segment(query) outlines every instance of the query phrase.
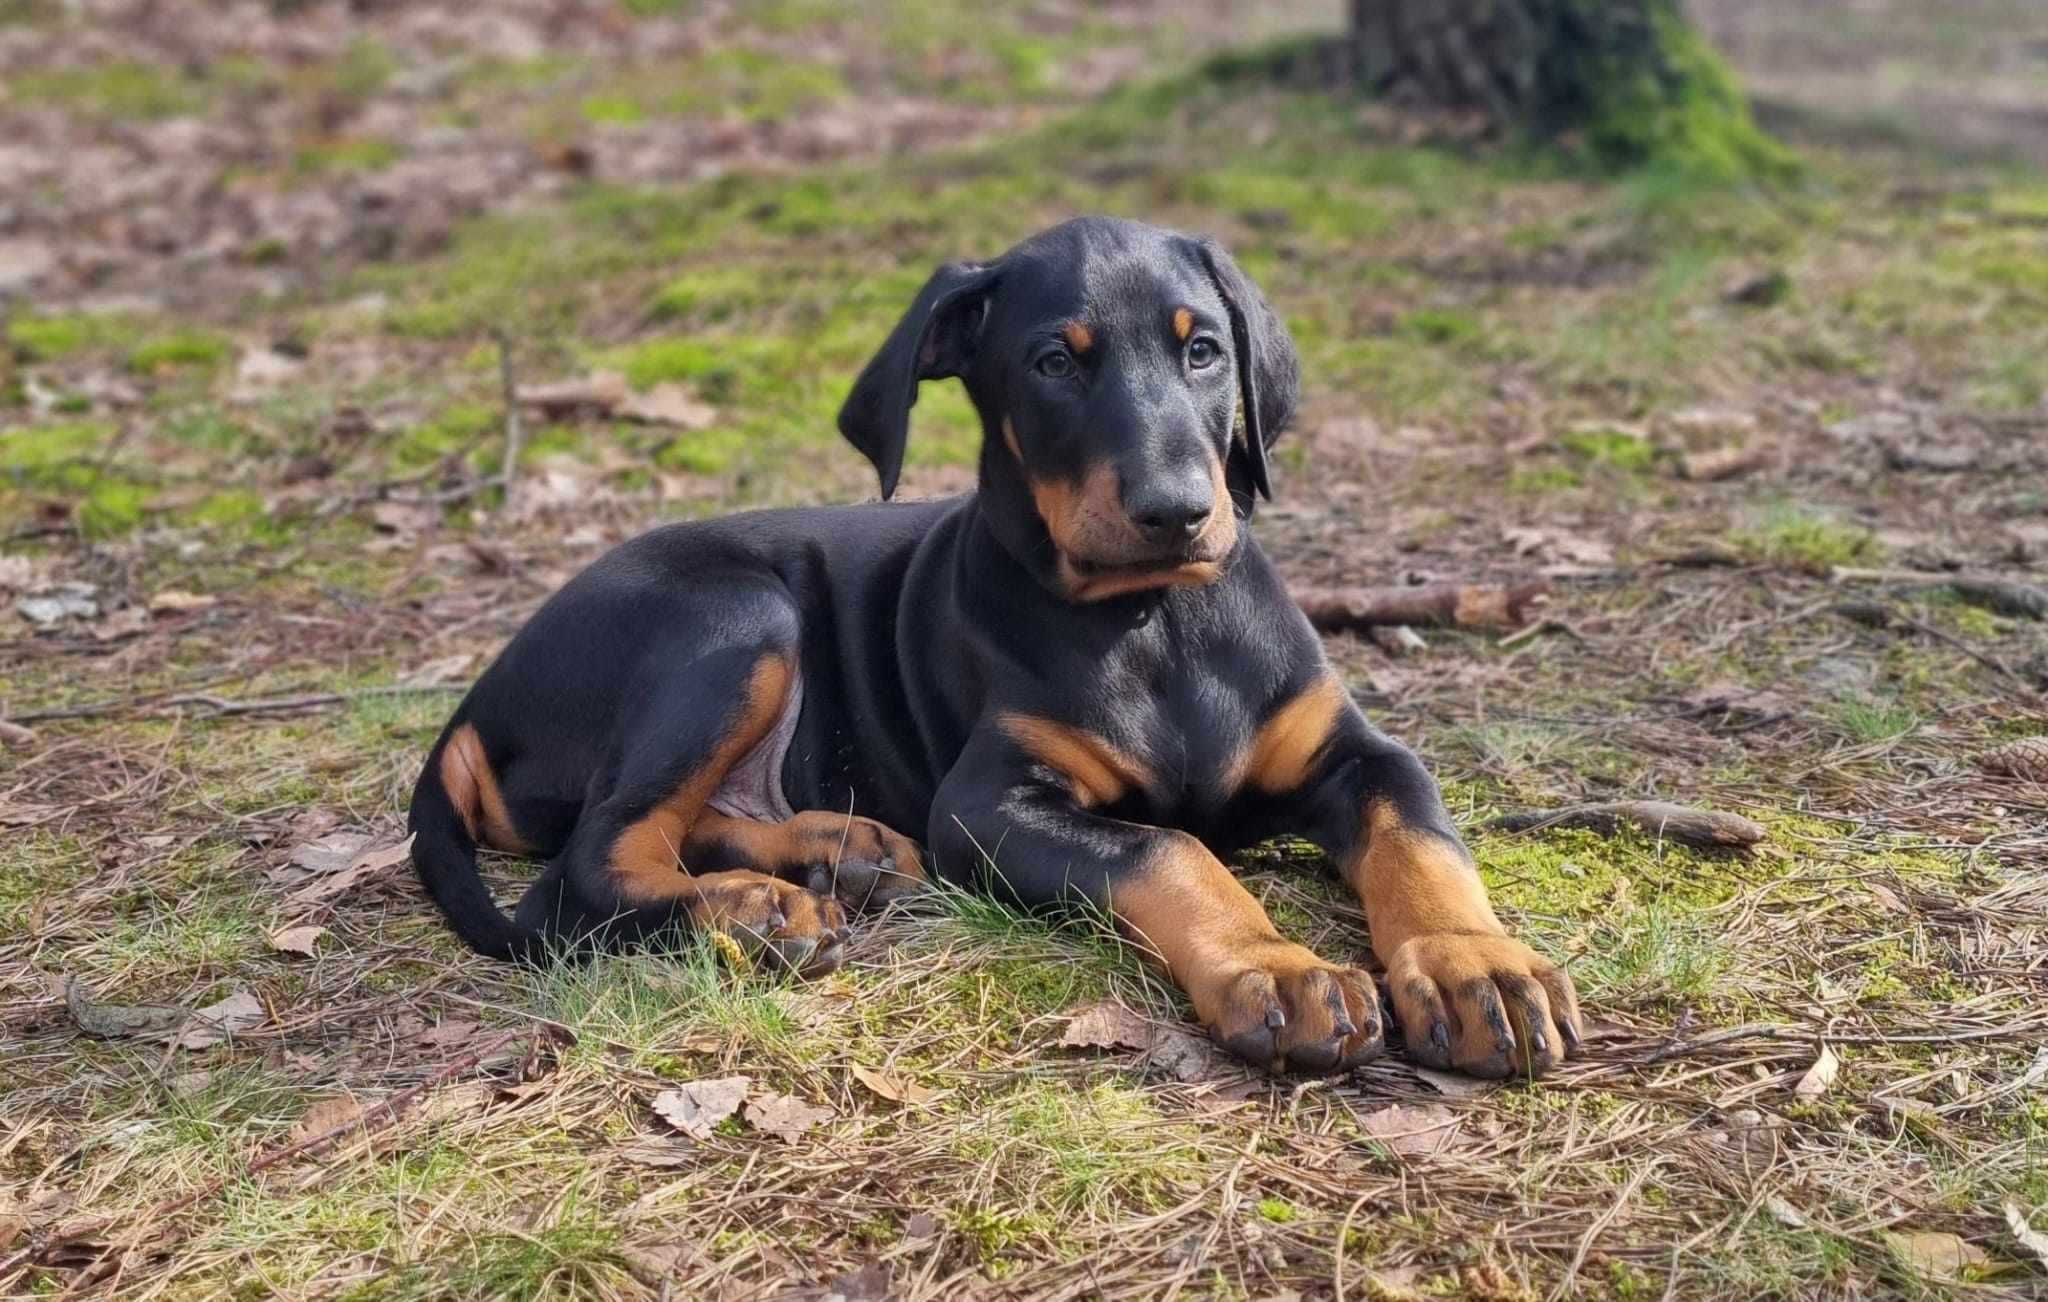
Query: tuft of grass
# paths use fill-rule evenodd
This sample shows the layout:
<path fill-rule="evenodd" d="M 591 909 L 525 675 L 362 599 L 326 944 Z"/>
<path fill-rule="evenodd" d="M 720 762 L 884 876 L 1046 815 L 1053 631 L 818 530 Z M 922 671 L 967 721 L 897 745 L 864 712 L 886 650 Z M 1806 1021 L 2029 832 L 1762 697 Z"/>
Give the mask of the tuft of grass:
<path fill-rule="evenodd" d="M 1834 720 L 1851 739 L 1861 742 L 1876 742 L 1892 740 L 1914 731 L 1921 722 L 1920 715 L 1895 701 L 1853 700 L 1840 703 L 1833 711 Z"/>
<path fill-rule="evenodd" d="M 1823 576 L 1836 566 L 1868 564 L 1880 559 L 1884 550 L 1872 531 L 1807 508 L 1780 504 L 1767 510 L 1759 521 L 1731 533 L 1730 541 L 1751 559 Z"/>
<path fill-rule="evenodd" d="M 127 364 L 131 370 L 144 374 L 187 367 L 210 369 L 226 362 L 232 349 L 226 338 L 202 331 L 182 330 L 141 342 L 128 353 Z"/>

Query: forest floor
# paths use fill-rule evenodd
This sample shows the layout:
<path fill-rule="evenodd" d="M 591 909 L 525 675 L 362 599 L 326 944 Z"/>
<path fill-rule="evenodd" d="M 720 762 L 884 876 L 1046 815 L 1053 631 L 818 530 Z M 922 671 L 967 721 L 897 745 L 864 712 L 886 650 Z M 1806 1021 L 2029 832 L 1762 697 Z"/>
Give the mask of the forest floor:
<path fill-rule="evenodd" d="M 1339 19 L 1334 7 L 671 1 L 129 6 L 0 2 L 0 1260 L 0 1294 L 713 1297 L 2041 1296 L 2048 1269 L 2048 781 L 2012 743 L 2048 734 L 2048 626 L 2024 599 L 2048 583 L 2048 177 L 2024 162 L 2048 102 L 2048 24 L 2028 5 L 1699 5 L 1807 160 L 1803 179 L 1765 192 L 1652 172 L 1614 180 L 1280 80 L 1246 49 Z M 848 967 L 812 985 L 741 973 L 705 947 L 524 972 L 464 952 L 393 853 L 419 762 L 461 689 L 549 591 L 604 548 L 660 519 L 873 495 L 871 469 L 832 430 L 846 384 L 932 267 L 1099 209 L 1221 235 L 1290 321 L 1309 383 L 1256 533 L 1299 583 L 1549 582 L 1535 631 L 1421 629 L 1421 649 L 1332 635 L 1331 654 L 1369 713 L 1438 772 L 1506 918 L 1573 971 L 1597 1032 L 1587 1054 L 1538 1083 L 1476 1084 L 1386 1058 L 1343 1080 L 1249 1077 L 1180 1032 L 1187 1010 L 1114 936 L 949 895 L 860 927 Z M 1769 832 L 1753 854 L 1715 857 L 1645 834 L 1486 831 L 1493 814 L 1636 796 L 1747 814 Z M 1281 925 L 1332 958 L 1366 959 L 1361 913 L 1313 858 L 1283 844 L 1243 868 Z M 936 387 L 917 408 L 906 494 L 970 488 L 977 434 L 964 398 Z M 518 387 L 598 379 L 581 405 L 531 408 L 508 493 L 501 343 Z M 1929 139 L 1931 96 L 1978 124 Z M 506 894 L 531 868 L 493 863 Z"/>

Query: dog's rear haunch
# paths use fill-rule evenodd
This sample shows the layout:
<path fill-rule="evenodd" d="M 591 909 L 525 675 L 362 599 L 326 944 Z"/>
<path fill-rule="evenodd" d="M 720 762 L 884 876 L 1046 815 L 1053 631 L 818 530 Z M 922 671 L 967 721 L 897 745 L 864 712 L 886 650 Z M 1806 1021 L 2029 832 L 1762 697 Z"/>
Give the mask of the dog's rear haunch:
<path fill-rule="evenodd" d="M 1579 1045 L 1580 1017 L 1569 976 L 1505 933 L 1431 779 L 1411 753 L 1366 723 L 1248 529 L 1257 500 L 1271 495 L 1269 452 L 1297 404 L 1297 357 L 1283 324 L 1225 251 L 1210 242 L 1130 222 L 1093 218 L 1057 225 L 994 260 L 939 267 L 854 385 L 838 424 L 894 493 L 920 384 L 958 377 L 984 425 L 977 492 L 952 500 L 761 512 L 661 528 L 622 545 L 569 583 L 522 630 L 455 711 L 419 779 L 411 814 L 419 874 L 461 937 L 484 954 L 532 959 L 684 925 L 718 929 L 796 972 L 824 974 L 842 963 L 849 916 L 922 888 L 932 873 L 1031 907 L 1087 899 L 1165 966 L 1220 1043 L 1261 1067 L 1327 1072 L 1363 1063 L 1383 1047 L 1380 1001 L 1371 978 L 1287 940 L 1223 864 L 1234 851 L 1284 832 L 1321 846 L 1360 897 L 1408 1052 L 1423 1062 L 1489 1076 L 1542 1072 Z M 477 876 L 478 845 L 546 859 L 546 870 L 508 918 Z"/>

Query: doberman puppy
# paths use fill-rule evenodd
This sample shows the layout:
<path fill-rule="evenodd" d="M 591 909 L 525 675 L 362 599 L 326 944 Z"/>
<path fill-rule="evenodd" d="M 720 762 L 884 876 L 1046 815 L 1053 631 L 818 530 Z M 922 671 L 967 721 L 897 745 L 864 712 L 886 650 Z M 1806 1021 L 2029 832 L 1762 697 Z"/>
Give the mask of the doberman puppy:
<path fill-rule="evenodd" d="M 1373 980 L 1286 939 L 1224 864 L 1231 853 L 1283 832 L 1318 844 L 1360 896 L 1409 1054 L 1424 1063 L 1490 1076 L 1542 1072 L 1580 1044 L 1581 1020 L 1569 976 L 1505 933 L 1432 781 L 1413 754 L 1366 723 L 1247 527 L 1257 497 L 1270 497 L 1268 449 L 1294 413 L 1299 364 L 1286 329 L 1230 256 L 1214 243 L 1127 221 L 1085 217 L 1049 229 L 993 261 L 942 265 L 857 380 L 838 421 L 893 495 L 921 382 L 960 377 L 985 427 L 977 492 L 953 500 L 759 512 L 659 528 L 618 547 L 564 587 L 520 632 L 459 706 L 427 761 L 410 810 L 418 874 L 461 938 L 486 955 L 523 958 L 640 936 L 680 921 L 750 939 L 796 971 L 822 974 L 842 962 L 847 910 L 873 907 L 924 885 L 929 871 L 1030 906 L 1089 900 L 1164 965 L 1221 1045 L 1263 1068 L 1345 1070 L 1380 1052 L 1383 1026 Z M 478 878 L 477 844 L 548 860 L 510 919 Z"/>

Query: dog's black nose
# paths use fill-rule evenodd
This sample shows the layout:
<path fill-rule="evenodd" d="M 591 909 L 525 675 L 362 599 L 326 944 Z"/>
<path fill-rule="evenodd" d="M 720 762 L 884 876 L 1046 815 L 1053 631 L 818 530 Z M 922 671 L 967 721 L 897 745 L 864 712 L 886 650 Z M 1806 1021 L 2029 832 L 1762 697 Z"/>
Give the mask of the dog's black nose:
<path fill-rule="evenodd" d="M 1162 545 L 1182 543 L 1197 536 L 1208 522 L 1214 504 L 1211 486 L 1206 475 L 1198 480 L 1148 484 L 1125 494 L 1125 509 L 1132 522 L 1151 544 Z"/>

